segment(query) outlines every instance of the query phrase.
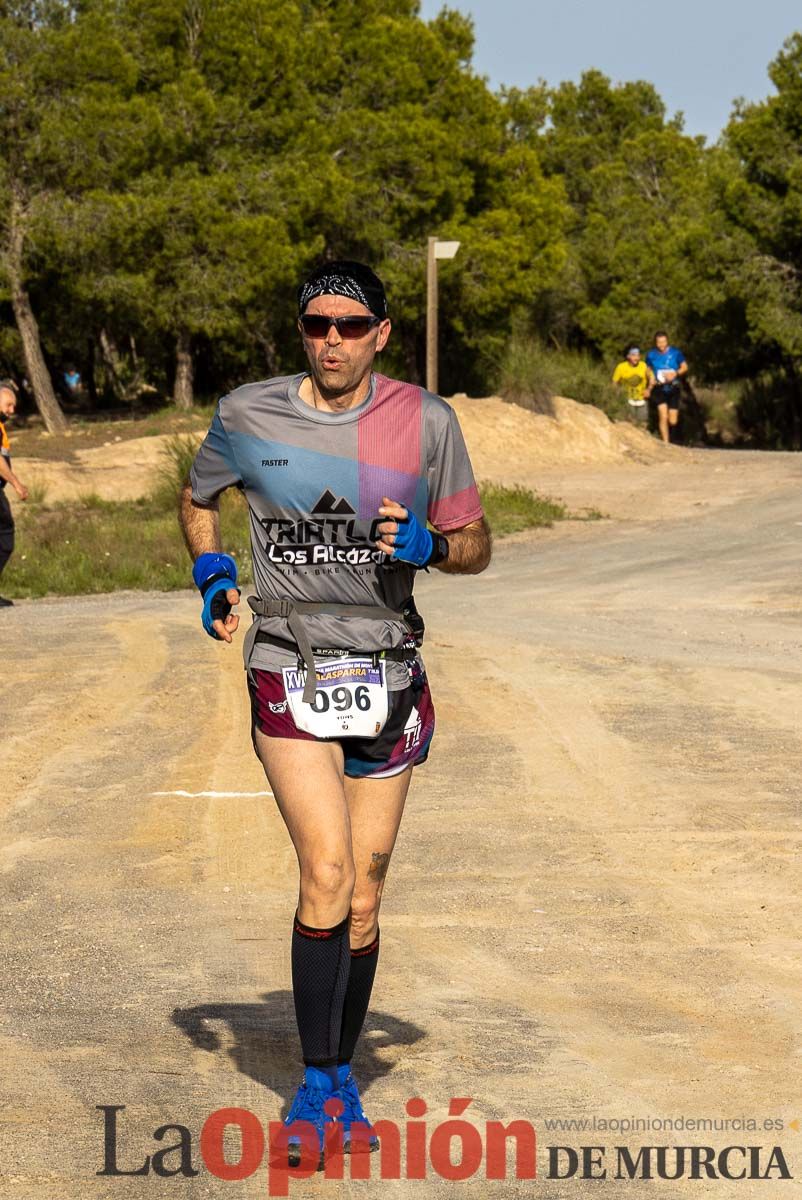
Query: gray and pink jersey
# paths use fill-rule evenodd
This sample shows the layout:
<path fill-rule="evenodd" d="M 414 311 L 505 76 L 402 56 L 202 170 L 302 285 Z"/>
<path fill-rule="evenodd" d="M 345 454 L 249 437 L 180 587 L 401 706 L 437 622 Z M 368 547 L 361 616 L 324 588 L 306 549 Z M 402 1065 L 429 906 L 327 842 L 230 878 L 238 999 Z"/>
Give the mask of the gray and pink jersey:
<path fill-rule="evenodd" d="M 421 388 L 373 374 L 369 395 L 361 405 L 340 414 L 314 409 L 299 397 L 303 374 L 246 385 L 223 397 L 191 470 L 193 500 L 209 504 L 228 486 L 243 489 L 249 504 L 255 587 L 259 597 L 383 606 L 398 610 L 412 593 L 416 571 L 410 565 L 393 561 L 373 546 L 383 496 L 392 498 L 444 533 L 482 518 L 481 504 L 464 440 L 454 411 L 445 401 Z M 400 646 L 409 631 L 402 622 L 315 614 L 304 618 L 313 646 L 377 651 Z M 268 671 L 287 664 L 291 657 L 275 646 L 257 643 L 251 663 Z M 262 630 L 292 641 L 283 618 L 261 618 Z"/>

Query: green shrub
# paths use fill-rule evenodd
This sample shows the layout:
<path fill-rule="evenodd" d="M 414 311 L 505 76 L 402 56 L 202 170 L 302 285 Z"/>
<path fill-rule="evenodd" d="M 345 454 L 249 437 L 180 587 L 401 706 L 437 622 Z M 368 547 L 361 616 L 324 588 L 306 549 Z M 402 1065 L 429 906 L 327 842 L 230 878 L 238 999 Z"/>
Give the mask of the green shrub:
<path fill-rule="evenodd" d="M 124 589 L 171 590 L 191 587 L 189 558 L 178 526 L 176 496 L 169 497 L 165 489 L 162 509 L 150 497 L 134 501 L 114 502 L 88 496 L 84 502 L 61 503 L 39 510 L 22 506 L 18 515 L 15 552 L 3 574 L 3 593 L 12 598 L 101 593 Z M 235 557 L 245 582 L 251 578 L 248 511 L 239 492 L 230 491 L 221 496 L 221 532 L 224 551 Z"/>
<path fill-rule="evenodd" d="M 157 471 L 157 483 L 151 498 L 154 505 L 161 511 L 171 511 L 176 508 L 181 490 L 189 478 L 190 470 L 202 440 L 202 435 L 177 434 L 168 438 L 164 444 L 161 464 Z"/>
<path fill-rule="evenodd" d="M 27 502 L 28 506 L 38 508 L 44 506 L 47 501 L 47 485 L 43 483 L 33 483 L 28 486 L 28 495 Z"/>
<path fill-rule="evenodd" d="M 503 398 L 537 412 L 552 414 L 552 398 L 558 395 L 601 408 L 611 419 L 621 419 L 627 416 L 626 399 L 622 391 L 611 384 L 612 367 L 599 361 L 586 352 L 550 349 L 536 339 L 520 335 L 513 335 L 497 368 L 497 389 Z"/>
<path fill-rule="evenodd" d="M 481 495 L 486 517 L 495 536 L 502 536 L 528 528 L 550 526 L 554 521 L 564 519 L 567 515 L 566 506 L 560 502 L 536 495 L 530 490 L 520 486 L 506 487 L 486 482 L 481 485 Z"/>
<path fill-rule="evenodd" d="M 782 370 L 768 370 L 742 382 L 736 409 L 739 428 L 748 444 L 765 449 L 802 449 L 802 389 L 796 379 Z"/>

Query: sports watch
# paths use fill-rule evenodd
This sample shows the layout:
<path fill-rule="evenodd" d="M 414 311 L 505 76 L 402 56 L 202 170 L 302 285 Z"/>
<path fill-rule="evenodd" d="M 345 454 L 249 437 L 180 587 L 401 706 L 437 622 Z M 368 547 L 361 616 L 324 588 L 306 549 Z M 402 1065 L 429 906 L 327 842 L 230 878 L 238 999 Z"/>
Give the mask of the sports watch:
<path fill-rule="evenodd" d="M 433 549 L 426 565 L 428 567 L 437 565 L 447 560 L 449 555 L 449 543 L 447 537 L 440 533 L 432 533 Z"/>

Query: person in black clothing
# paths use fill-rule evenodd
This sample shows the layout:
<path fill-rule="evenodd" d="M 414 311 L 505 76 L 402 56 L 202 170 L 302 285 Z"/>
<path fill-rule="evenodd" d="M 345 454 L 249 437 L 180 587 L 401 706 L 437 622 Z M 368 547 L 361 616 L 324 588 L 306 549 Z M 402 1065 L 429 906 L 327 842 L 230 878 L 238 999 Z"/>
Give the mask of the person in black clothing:
<path fill-rule="evenodd" d="M 15 474 L 11 466 L 10 445 L 6 429 L 6 422 L 16 411 L 17 395 L 16 389 L 10 381 L 1 381 L 0 386 L 0 575 L 13 552 L 15 527 L 11 508 L 4 489 L 10 483 L 22 501 L 28 498 L 28 491 Z M 0 607 L 10 607 L 13 602 L 0 596 Z"/>

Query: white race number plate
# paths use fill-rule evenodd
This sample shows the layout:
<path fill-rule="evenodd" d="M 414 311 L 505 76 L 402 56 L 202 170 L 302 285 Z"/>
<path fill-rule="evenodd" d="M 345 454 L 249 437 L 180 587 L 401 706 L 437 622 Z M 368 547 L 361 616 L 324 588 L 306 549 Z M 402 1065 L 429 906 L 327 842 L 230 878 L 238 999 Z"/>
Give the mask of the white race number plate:
<path fill-rule="evenodd" d="M 385 725 L 388 713 L 388 697 L 383 660 L 375 664 L 371 656 L 353 656 L 316 661 L 316 695 L 312 705 L 303 702 L 302 696 L 306 675 L 305 669 L 283 668 L 284 687 L 290 711 L 298 728 L 320 738 L 361 737 L 376 737 Z"/>

